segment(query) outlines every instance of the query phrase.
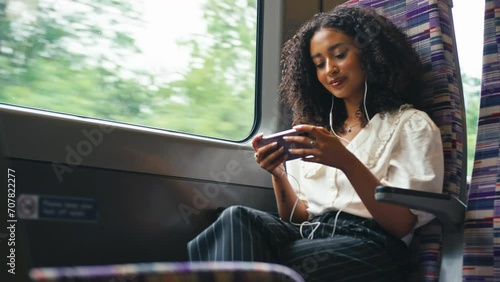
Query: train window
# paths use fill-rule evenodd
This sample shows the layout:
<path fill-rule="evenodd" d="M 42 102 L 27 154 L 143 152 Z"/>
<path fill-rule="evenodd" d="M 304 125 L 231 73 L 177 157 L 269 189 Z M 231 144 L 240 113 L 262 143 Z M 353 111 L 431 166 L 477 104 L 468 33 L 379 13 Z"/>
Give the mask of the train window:
<path fill-rule="evenodd" d="M 256 76 L 257 0 L 211 0 L 189 1 L 124 0 L 120 1 L 84 0 L 16 0 L 0 1 L 0 102 L 8 104 L 170 130 L 232 140 L 242 140 L 250 134 L 254 123 L 255 111 Z"/>
<path fill-rule="evenodd" d="M 473 5 L 467 0 L 453 0 L 454 5 L 452 10 L 454 19 L 454 23 L 462 80 L 466 109 L 467 141 L 468 150 L 467 154 L 468 158 L 467 162 L 468 166 L 467 175 L 471 177 L 474 160 L 474 156 L 476 140 L 480 97 L 482 66 L 484 11 L 485 5 L 484 1 L 479 1 Z"/>

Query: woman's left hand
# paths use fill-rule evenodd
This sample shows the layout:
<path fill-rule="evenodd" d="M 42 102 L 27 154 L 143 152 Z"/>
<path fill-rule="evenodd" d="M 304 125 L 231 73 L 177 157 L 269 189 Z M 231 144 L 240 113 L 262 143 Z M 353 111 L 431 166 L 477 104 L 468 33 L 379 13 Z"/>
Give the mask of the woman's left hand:
<path fill-rule="evenodd" d="M 289 149 L 290 153 L 301 155 L 303 161 L 320 163 L 326 165 L 342 169 L 342 166 L 346 164 L 346 159 L 352 156 L 338 138 L 322 127 L 307 125 L 298 125 L 293 127 L 296 131 L 308 133 L 308 136 L 292 136 L 284 138 L 288 142 L 292 142 L 302 144 L 304 148 Z"/>

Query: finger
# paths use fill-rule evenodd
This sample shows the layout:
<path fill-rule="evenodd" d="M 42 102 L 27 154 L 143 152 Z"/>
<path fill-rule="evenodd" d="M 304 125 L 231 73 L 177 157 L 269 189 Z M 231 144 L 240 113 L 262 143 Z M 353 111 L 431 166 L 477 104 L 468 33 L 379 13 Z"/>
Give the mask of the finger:
<path fill-rule="evenodd" d="M 258 143 L 262 138 L 264 134 L 262 133 L 260 133 L 256 135 L 252 140 L 252 148 L 253 146 L 254 150 L 257 150 L 259 148 Z"/>
<path fill-rule="evenodd" d="M 282 138 L 287 142 L 292 143 L 297 143 L 306 146 L 310 144 L 312 140 L 316 140 L 314 136 L 286 136 Z"/>
<path fill-rule="evenodd" d="M 265 158 L 274 151 L 276 151 L 278 148 L 278 144 L 277 142 L 273 142 L 273 143 L 268 144 L 257 149 L 256 152 L 256 157 L 257 155 L 260 159 L 264 159 Z"/>
<path fill-rule="evenodd" d="M 310 140 L 309 143 L 310 147 L 311 145 L 311 148 L 315 148 L 317 144 L 317 141 L 313 139 L 314 140 Z"/>
<path fill-rule="evenodd" d="M 306 132 L 311 133 L 314 129 L 316 127 L 312 125 L 308 125 L 303 124 L 299 125 L 293 126 L 293 130 L 294 129 L 297 131 L 302 132 Z"/>
<path fill-rule="evenodd" d="M 313 162 L 317 163 L 321 161 L 320 160 L 319 158 L 312 155 L 311 155 L 301 158 L 302 161 L 307 162 Z"/>
<path fill-rule="evenodd" d="M 307 137 L 311 139 L 308 139 L 290 139 L 288 140 L 293 140 L 295 142 L 300 142 L 305 145 L 307 145 L 304 143 L 310 143 L 312 138 L 314 140 L 324 140 L 324 138 L 329 136 L 331 135 L 329 131 L 324 128 L 319 126 L 305 125 L 299 125 L 294 127 L 297 131 L 307 133 Z"/>
<path fill-rule="evenodd" d="M 290 154 L 298 155 L 304 157 L 306 157 L 314 154 L 315 152 L 315 150 L 311 148 L 312 149 L 290 149 L 288 150 Z"/>
<path fill-rule="evenodd" d="M 315 130 L 316 132 L 328 135 L 330 135 L 330 131 L 323 127 L 316 127 Z"/>
<path fill-rule="evenodd" d="M 284 137 L 284 141 L 295 144 L 295 146 L 291 145 L 287 147 L 297 148 L 301 148 L 305 149 L 312 148 L 317 148 L 318 143 L 320 143 L 319 139 L 316 138 L 312 136 L 305 137 L 301 136 L 287 136 L 289 137 Z"/>
<path fill-rule="evenodd" d="M 270 166 L 269 165 L 274 163 L 276 159 L 278 159 L 283 156 L 286 152 L 284 147 L 280 147 L 275 150 L 270 152 L 262 157 L 262 164 L 266 166 Z"/>
<path fill-rule="evenodd" d="M 286 170 L 284 168 L 280 168 L 283 162 L 285 162 L 287 160 L 288 154 L 283 154 L 280 158 L 275 161 L 267 170 L 272 173 L 274 171 L 279 168 L 281 171 L 286 173 Z"/>
<path fill-rule="evenodd" d="M 322 134 L 329 134 L 329 131 L 323 127 L 319 126 L 307 125 L 297 125 L 293 127 L 296 131 L 309 133 L 309 135 L 316 136 Z"/>
<path fill-rule="evenodd" d="M 264 156 L 259 163 L 261 167 L 267 170 L 271 167 L 281 164 L 284 160 L 282 159 L 284 158 L 286 154 L 285 155 L 284 147 L 280 147 L 280 148 Z"/>

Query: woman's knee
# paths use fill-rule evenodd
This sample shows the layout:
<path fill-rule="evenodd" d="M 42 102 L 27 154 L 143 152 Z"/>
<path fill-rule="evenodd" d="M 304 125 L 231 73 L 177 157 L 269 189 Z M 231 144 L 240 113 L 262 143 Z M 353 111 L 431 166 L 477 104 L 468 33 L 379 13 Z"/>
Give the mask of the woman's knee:
<path fill-rule="evenodd" d="M 243 218 L 247 218 L 249 214 L 253 214 L 257 210 L 255 210 L 251 208 L 239 205 L 234 205 L 236 206 L 231 206 L 225 209 L 224 210 L 219 217 L 219 220 L 223 219 L 224 221 L 228 220 L 232 221 L 236 220 L 239 221 Z"/>

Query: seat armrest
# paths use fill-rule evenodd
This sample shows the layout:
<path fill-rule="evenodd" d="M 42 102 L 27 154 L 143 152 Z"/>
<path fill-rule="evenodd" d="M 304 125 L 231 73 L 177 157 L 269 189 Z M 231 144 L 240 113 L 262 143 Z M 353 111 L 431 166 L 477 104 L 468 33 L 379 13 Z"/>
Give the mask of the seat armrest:
<path fill-rule="evenodd" d="M 377 186 L 375 193 L 375 199 L 378 201 L 396 204 L 405 206 L 409 208 L 425 211 L 433 214 L 440 220 L 444 227 L 454 231 L 460 230 L 464 220 L 466 207 L 464 203 L 454 196 L 421 191 L 387 186 Z"/>

